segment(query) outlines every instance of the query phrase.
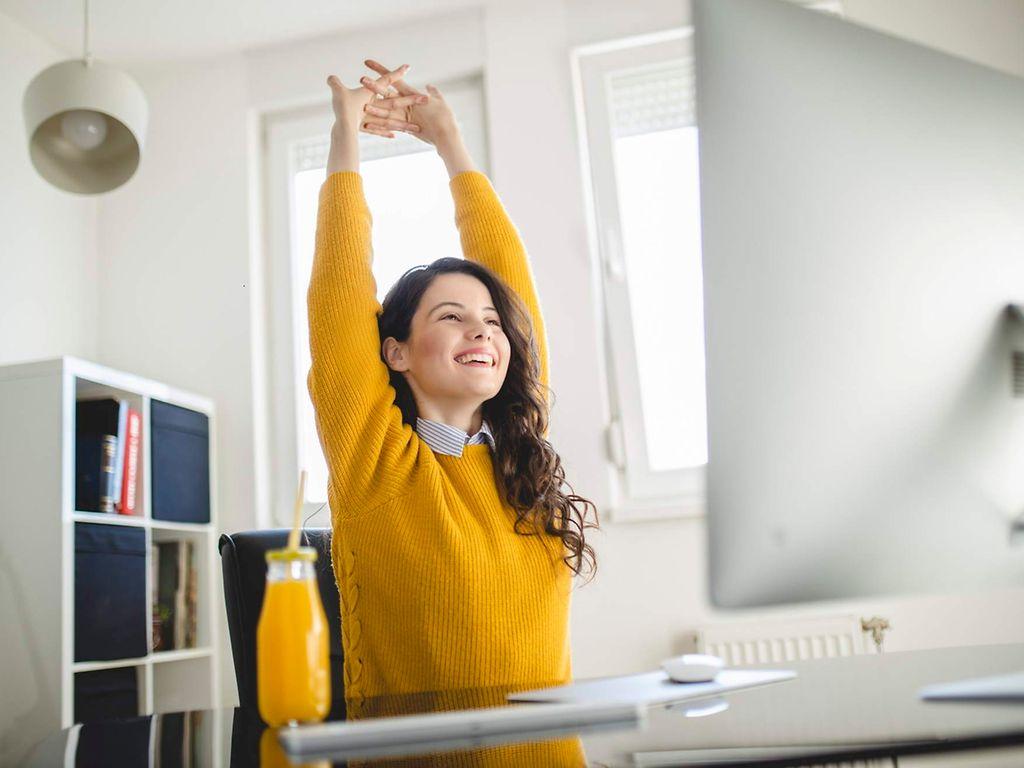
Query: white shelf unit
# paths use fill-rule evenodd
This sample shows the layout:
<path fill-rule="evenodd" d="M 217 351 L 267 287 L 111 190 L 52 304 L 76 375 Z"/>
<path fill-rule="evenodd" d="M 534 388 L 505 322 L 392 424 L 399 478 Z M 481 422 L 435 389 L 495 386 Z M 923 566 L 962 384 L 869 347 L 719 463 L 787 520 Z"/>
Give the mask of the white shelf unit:
<path fill-rule="evenodd" d="M 73 723 L 75 673 L 132 666 L 138 671 L 139 715 L 215 707 L 218 701 L 220 584 L 217 545 L 215 410 L 211 400 L 153 381 L 69 356 L 55 359 L 0 367 L 0 505 L 6 533 L 0 539 L 0 613 L 5 619 L 0 630 L 0 671 L 6 691 L 0 699 L 0 740 L 13 748 Z M 74 661 L 75 593 L 75 525 L 79 523 L 128 526 L 145 530 L 146 630 L 148 652 L 145 656 L 109 661 Z M 138 486 L 139 515 L 129 516 L 75 510 L 75 401 L 98 397 L 126 398 L 143 416 Z M 187 523 L 156 520 L 152 518 L 150 402 L 154 399 L 203 413 L 209 418 L 210 523 Z M 187 539 L 196 544 L 197 594 L 197 648 L 152 651 L 151 544 Z M 0 754 L 0 764 L 11 755 Z"/>

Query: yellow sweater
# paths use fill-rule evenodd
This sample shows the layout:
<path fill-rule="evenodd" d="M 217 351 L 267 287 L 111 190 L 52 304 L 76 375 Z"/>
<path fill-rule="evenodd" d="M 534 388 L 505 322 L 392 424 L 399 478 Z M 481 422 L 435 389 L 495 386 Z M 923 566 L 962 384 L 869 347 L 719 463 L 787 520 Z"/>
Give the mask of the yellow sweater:
<path fill-rule="evenodd" d="M 521 536 L 512 529 L 516 514 L 499 494 L 489 445 L 468 445 L 461 458 L 435 454 L 403 420 L 380 353 L 375 282 L 372 275 L 371 219 L 358 173 L 341 171 L 328 177 L 320 191 L 315 253 L 308 298 L 312 364 L 307 381 L 329 470 L 329 497 L 333 529 L 332 559 L 341 598 L 345 693 L 351 718 L 360 716 L 366 696 L 499 685 L 522 688 L 567 683 L 571 678 L 568 622 L 572 581 L 560 538 L 544 535 Z M 523 299 L 531 314 L 541 356 L 541 376 L 547 385 L 547 360 L 544 328 L 525 248 L 486 176 L 466 171 L 450 181 L 464 256 L 491 268 Z"/>

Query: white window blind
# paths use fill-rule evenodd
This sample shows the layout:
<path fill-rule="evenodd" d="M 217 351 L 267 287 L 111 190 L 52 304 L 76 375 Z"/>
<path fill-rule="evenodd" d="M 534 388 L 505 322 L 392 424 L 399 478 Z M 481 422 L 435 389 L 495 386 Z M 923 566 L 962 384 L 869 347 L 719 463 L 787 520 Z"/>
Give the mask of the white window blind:
<path fill-rule="evenodd" d="M 688 58 L 631 71 L 610 73 L 608 86 L 610 106 L 612 113 L 612 130 L 615 138 L 620 138 L 695 125 L 695 74 L 693 58 Z"/>

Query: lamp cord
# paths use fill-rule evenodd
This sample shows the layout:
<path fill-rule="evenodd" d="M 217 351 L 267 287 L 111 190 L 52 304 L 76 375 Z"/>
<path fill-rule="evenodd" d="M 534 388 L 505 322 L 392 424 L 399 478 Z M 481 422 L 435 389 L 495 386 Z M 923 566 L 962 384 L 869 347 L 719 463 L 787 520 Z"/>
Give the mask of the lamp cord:
<path fill-rule="evenodd" d="M 92 54 L 90 48 L 90 40 L 89 35 L 90 31 L 89 18 L 89 0 L 84 0 L 84 24 L 83 39 L 84 59 L 86 66 L 91 66 L 92 62 Z"/>

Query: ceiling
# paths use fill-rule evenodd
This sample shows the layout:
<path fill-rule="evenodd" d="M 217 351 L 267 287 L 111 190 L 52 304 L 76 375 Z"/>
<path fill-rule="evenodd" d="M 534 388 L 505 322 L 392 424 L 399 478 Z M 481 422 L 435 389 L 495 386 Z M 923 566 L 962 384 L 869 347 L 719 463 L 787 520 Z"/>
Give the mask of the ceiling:
<path fill-rule="evenodd" d="M 144 60 L 210 56 L 321 35 L 346 29 L 376 27 L 390 23 L 481 4 L 479 0 L 293 0 L 90 0 L 91 39 L 94 58 L 104 60 Z M 82 55 L 84 0 L 0 0 L 0 11 L 71 57 Z"/>

